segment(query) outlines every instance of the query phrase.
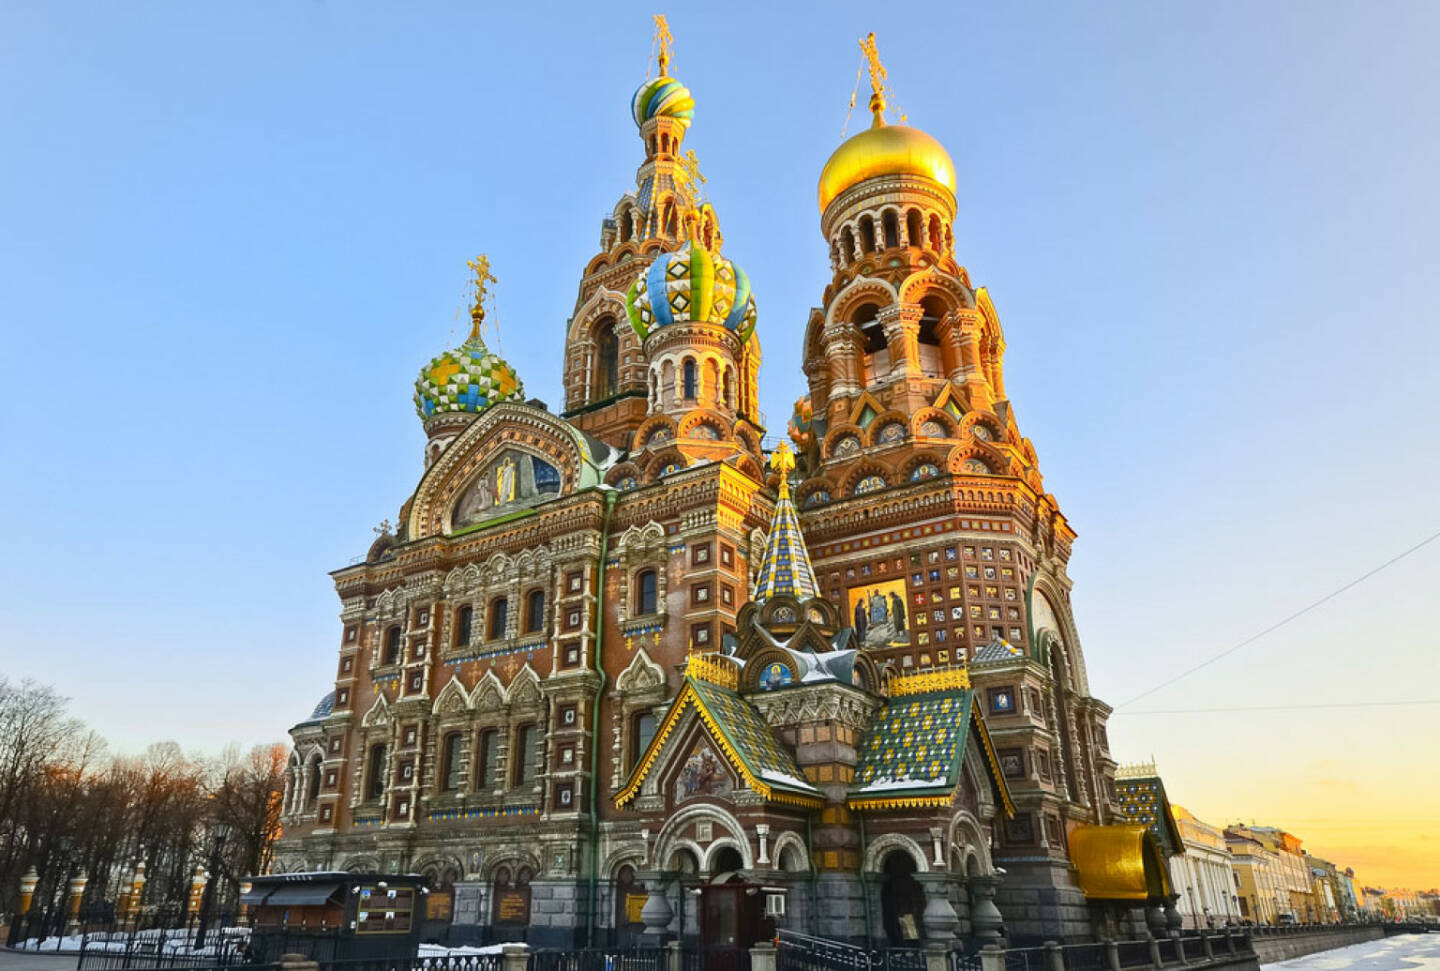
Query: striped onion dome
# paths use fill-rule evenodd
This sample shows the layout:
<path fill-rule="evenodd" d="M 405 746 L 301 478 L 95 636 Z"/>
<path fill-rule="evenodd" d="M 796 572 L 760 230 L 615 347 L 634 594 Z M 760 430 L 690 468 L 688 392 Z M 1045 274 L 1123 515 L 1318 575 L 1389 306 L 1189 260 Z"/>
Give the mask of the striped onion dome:
<path fill-rule="evenodd" d="M 479 414 L 500 401 L 523 399 L 523 386 L 514 369 L 506 361 L 489 351 L 480 337 L 476 333 L 458 348 L 444 352 L 433 359 L 422 369 L 415 383 L 414 402 L 417 414 L 423 419 L 446 413 L 466 412 Z"/>
<path fill-rule="evenodd" d="M 675 323 L 703 321 L 719 324 L 737 334 L 742 342 L 748 341 L 755 328 L 757 313 L 748 278 L 741 268 L 717 254 L 713 254 L 692 240 L 676 251 L 659 255 L 629 289 L 626 300 L 627 313 L 630 323 L 642 340 L 658 328 Z"/>
<path fill-rule="evenodd" d="M 632 114 L 637 126 L 642 126 L 652 118 L 660 116 L 678 118 L 687 128 L 693 118 L 694 101 L 689 89 L 675 79 L 663 75 L 644 82 L 637 90 L 632 99 Z"/>

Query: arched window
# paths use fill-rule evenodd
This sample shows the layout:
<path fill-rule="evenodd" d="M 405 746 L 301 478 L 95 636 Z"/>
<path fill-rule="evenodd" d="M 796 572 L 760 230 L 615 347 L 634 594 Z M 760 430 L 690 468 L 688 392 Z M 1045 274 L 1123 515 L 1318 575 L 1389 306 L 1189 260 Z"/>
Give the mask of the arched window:
<path fill-rule="evenodd" d="M 907 214 L 907 233 L 909 246 L 922 247 L 924 243 L 923 218 L 918 209 L 910 209 Z"/>
<path fill-rule="evenodd" d="M 630 241 L 632 233 L 632 224 L 633 212 L 627 207 L 621 214 L 619 221 L 619 238 L 622 243 Z"/>
<path fill-rule="evenodd" d="M 447 792 L 459 790 L 461 783 L 460 754 L 460 746 L 461 736 L 458 732 L 447 735 L 444 742 L 441 774 L 442 790 Z"/>
<path fill-rule="evenodd" d="M 370 748 L 367 768 L 366 791 L 367 800 L 376 801 L 382 798 L 386 787 L 385 783 L 386 747 L 384 743 L 377 743 Z"/>
<path fill-rule="evenodd" d="M 480 732 L 477 745 L 477 769 L 475 777 L 475 789 L 492 788 L 496 785 L 499 760 L 499 734 L 497 729 L 490 728 Z"/>
<path fill-rule="evenodd" d="M 853 261 L 855 253 L 855 237 L 851 228 L 847 226 L 842 232 L 841 237 L 842 263 L 847 266 Z"/>
<path fill-rule="evenodd" d="M 657 727 L 657 718 L 651 711 L 645 711 L 637 714 L 633 717 L 631 755 L 630 763 L 632 768 L 648 748 L 654 737 Z"/>
<path fill-rule="evenodd" d="M 529 591 L 526 600 L 525 632 L 534 633 L 542 631 L 544 625 L 545 603 L 545 594 L 542 589 Z"/>
<path fill-rule="evenodd" d="M 862 253 L 869 253 L 874 251 L 876 247 L 876 238 L 874 221 L 871 216 L 867 215 L 862 217 L 859 224 Z"/>
<path fill-rule="evenodd" d="M 930 248 L 937 251 L 943 250 L 943 238 L 940 219 L 937 215 L 932 214 L 929 219 L 928 225 L 929 241 Z"/>
<path fill-rule="evenodd" d="M 488 624 L 488 639 L 493 640 L 505 638 L 506 634 L 508 615 L 508 600 L 503 596 L 493 601 L 490 608 Z"/>
<path fill-rule="evenodd" d="M 686 359 L 683 365 L 683 382 L 682 395 L 684 399 L 693 400 L 698 397 L 698 371 L 694 359 Z"/>
<path fill-rule="evenodd" d="M 895 210 L 886 210 L 882 216 L 882 221 L 884 240 L 885 248 L 897 247 L 899 243 L 899 235 L 898 218 Z"/>
<path fill-rule="evenodd" d="M 596 325 L 597 345 L 596 373 L 594 389 L 596 398 L 607 398 L 618 392 L 619 378 L 619 344 L 614 320 L 606 316 Z"/>
<path fill-rule="evenodd" d="M 535 757 L 538 728 L 532 723 L 520 727 L 516 733 L 515 748 L 515 757 L 512 761 L 514 768 L 512 777 L 514 786 L 524 786 L 533 784 L 536 773 Z"/>
<path fill-rule="evenodd" d="M 473 607 L 468 604 L 459 608 L 456 614 L 455 646 L 466 646 L 470 644 L 472 635 L 473 613 Z"/>
<path fill-rule="evenodd" d="M 313 807 L 319 795 L 321 786 L 321 774 L 320 763 L 318 758 L 310 763 L 308 780 L 306 804 L 307 809 Z"/>
<path fill-rule="evenodd" d="M 401 628 L 397 625 L 389 628 L 386 633 L 383 661 L 386 665 L 398 663 L 400 658 L 401 638 Z"/>
<path fill-rule="evenodd" d="M 653 614 L 657 612 L 657 573 L 653 570 L 643 570 L 636 577 L 635 611 L 637 615 Z"/>

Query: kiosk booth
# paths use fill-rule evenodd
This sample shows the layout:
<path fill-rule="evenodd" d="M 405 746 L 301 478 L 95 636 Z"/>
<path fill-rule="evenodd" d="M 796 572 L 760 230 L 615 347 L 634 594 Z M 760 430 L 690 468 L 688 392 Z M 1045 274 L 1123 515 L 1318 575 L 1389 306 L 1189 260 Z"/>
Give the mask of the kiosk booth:
<path fill-rule="evenodd" d="M 276 963 L 282 954 L 299 953 L 318 961 L 416 957 L 428 890 L 421 875 L 396 875 L 369 873 L 318 872 L 265 875 L 249 878 L 250 890 L 240 898 L 251 914 L 250 960 L 263 963 Z"/>

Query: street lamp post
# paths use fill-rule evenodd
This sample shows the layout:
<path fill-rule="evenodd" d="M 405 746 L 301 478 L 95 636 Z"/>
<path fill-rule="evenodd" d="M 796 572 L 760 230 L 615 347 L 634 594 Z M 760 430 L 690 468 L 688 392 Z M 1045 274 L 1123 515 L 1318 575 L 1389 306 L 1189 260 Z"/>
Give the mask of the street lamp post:
<path fill-rule="evenodd" d="M 222 823 L 216 823 L 212 829 L 213 841 L 209 864 L 210 877 L 205 884 L 202 894 L 198 920 L 198 926 L 193 949 L 199 951 L 205 944 L 207 925 L 214 902 L 215 889 L 222 872 L 222 852 L 225 841 L 229 834 L 229 827 Z"/>

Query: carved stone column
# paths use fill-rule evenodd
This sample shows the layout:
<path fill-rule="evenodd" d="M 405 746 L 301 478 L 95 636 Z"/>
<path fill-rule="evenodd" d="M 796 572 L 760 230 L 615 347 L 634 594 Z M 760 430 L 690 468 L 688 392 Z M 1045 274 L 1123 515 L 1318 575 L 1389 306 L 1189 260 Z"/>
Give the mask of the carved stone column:
<path fill-rule="evenodd" d="M 942 870 L 914 874 L 914 879 L 923 886 L 926 898 L 926 906 L 922 916 L 926 943 L 946 943 L 954 937 L 959 926 L 959 918 L 949 899 L 950 874 Z"/>
<path fill-rule="evenodd" d="M 918 345 L 919 322 L 923 311 L 918 305 L 900 304 L 888 306 L 878 313 L 877 319 L 882 326 L 889 346 L 892 376 L 919 375 L 920 368 Z"/>
<path fill-rule="evenodd" d="M 1004 934 L 1003 917 L 993 901 L 1001 878 L 994 876 L 971 876 L 966 879 L 966 886 L 970 899 L 970 918 L 973 936 L 980 940 L 983 944 L 999 944 Z"/>
<path fill-rule="evenodd" d="M 856 396 L 860 393 L 863 382 L 861 378 L 859 356 L 861 341 L 857 328 L 853 324 L 837 322 L 825 327 L 821 336 L 826 356 L 830 363 L 832 397 Z"/>

